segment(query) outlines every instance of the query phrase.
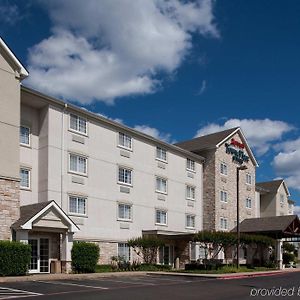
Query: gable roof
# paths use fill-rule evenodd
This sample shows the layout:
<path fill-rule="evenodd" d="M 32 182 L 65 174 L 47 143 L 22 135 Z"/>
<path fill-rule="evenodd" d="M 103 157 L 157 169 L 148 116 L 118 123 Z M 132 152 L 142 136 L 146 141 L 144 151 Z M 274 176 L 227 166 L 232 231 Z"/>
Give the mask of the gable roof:
<path fill-rule="evenodd" d="M 249 146 L 247 141 L 240 127 L 236 127 L 230 129 L 202 136 L 189 140 L 177 143 L 175 145 L 189 151 L 197 153 L 201 153 L 201 151 L 218 148 L 227 140 L 239 131 L 242 140 L 245 146 L 254 165 L 258 167 L 258 163 L 252 151 Z"/>
<path fill-rule="evenodd" d="M 58 205 L 53 199 L 52 201 L 42 202 L 29 205 L 23 206 L 20 207 L 20 218 L 14 223 L 10 226 L 14 229 L 32 229 L 32 223 L 36 220 L 51 208 L 54 208 L 63 219 L 68 223 L 70 227 L 72 232 L 76 232 L 80 230 L 79 229 L 78 227 L 65 213 Z"/>
<path fill-rule="evenodd" d="M 278 179 L 280 180 L 276 180 L 265 182 L 256 183 L 256 187 L 257 187 L 272 193 L 276 193 L 281 185 L 282 184 L 283 184 L 285 189 L 288 196 L 290 196 L 290 194 L 288 188 L 283 179 Z"/>
<path fill-rule="evenodd" d="M 2 50 L 7 56 L 8 61 L 7 61 L 10 65 L 13 64 L 15 69 L 19 72 L 20 76 L 21 80 L 22 79 L 26 78 L 29 74 L 25 67 L 24 67 L 18 59 L 13 52 L 7 45 L 1 37 L 0 38 L 0 50 Z"/>
<path fill-rule="evenodd" d="M 258 218 L 254 218 L 244 219 L 240 224 L 240 232 L 245 233 L 249 233 L 266 234 L 274 236 L 276 235 L 279 236 L 300 235 L 300 223 L 299 219 L 297 215 L 286 215 L 284 216 L 278 216 Z M 236 231 L 236 226 L 235 228 L 231 231 Z"/>

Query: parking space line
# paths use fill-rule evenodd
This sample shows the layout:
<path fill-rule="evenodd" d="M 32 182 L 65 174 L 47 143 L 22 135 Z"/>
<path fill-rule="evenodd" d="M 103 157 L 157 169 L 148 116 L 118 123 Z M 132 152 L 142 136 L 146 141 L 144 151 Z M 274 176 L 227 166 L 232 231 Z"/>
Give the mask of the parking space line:
<path fill-rule="evenodd" d="M 51 281 L 36 281 L 36 282 L 48 284 L 61 285 L 73 286 L 82 287 L 98 289 L 106 290 L 110 288 L 104 287 L 103 287 L 87 285 L 72 283 L 61 282 Z"/>
<path fill-rule="evenodd" d="M 4 290 L 5 292 L 5 290 L 13 292 L 24 293 L 34 295 L 42 295 L 44 294 L 28 291 L 22 290 L 9 288 L 5 287 L 0 287 L 0 290 Z"/>
<path fill-rule="evenodd" d="M 6 287 L 0 287 L 0 299 L 2 300 L 6 299 L 21 298 L 27 297 L 38 296 L 42 295 L 44 294 L 28 291 L 24 290 L 14 289 Z"/>

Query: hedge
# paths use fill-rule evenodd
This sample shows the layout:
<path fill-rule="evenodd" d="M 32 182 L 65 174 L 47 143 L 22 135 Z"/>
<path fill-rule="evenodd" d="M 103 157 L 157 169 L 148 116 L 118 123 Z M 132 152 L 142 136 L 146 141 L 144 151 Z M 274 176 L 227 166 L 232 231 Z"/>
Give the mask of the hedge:
<path fill-rule="evenodd" d="M 8 241 L 0 241 L 0 276 L 13 276 L 24 275 L 27 273 L 30 262 L 31 256 L 31 246 L 27 244 L 24 244 L 20 242 Z"/>
<path fill-rule="evenodd" d="M 96 267 L 98 262 L 100 249 L 98 245 L 92 243 L 82 242 L 78 242 L 73 244 L 73 247 L 71 252 L 72 262 L 72 268 L 73 272 L 78 273 L 92 273 L 96 271 Z"/>

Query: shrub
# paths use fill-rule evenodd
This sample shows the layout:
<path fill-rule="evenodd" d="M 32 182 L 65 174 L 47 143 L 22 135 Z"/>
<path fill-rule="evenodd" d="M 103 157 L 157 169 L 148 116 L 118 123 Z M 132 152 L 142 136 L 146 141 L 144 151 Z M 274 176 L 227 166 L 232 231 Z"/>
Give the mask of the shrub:
<path fill-rule="evenodd" d="M 84 242 L 78 242 L 73 244 L 73 247 L 71 252 L 72 262 L 72 266 L 73 272 L 80 273 L 92 273 L 96 271 L 96 268 L 99 257 L 99 254 L 100 250 L 98 245 L 96 244 Z"/>
<path fill-rule="evenodd" d="M 30 245 L 18 242 L 4 241 L 0 241 L 0 276 L 9 276 L 24 275 L 27 273 L 30 261 L 31 255 L 31 249 Z"/>

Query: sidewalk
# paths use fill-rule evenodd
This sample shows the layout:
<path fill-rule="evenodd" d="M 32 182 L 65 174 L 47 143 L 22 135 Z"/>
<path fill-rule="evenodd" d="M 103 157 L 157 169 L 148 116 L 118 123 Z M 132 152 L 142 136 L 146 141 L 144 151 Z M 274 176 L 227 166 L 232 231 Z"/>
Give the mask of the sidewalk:
<path fill-rule="evenodd" d="M 300 269 L 296 268 L 297 269 L 292 269 L 276 270 L 269 271 L 249 272 L 234 273 L 218 274 L 210 274 L 190 273 L 168 272 L 147 272 L 147 275 L 157 275 L 174 276 L 195 277 L 199 277 L 215 279 L 230 279 L 245 278 L 249 277 L 270 276 L 283 274 L 286 274 L 294 272 L 300 272 Z"/>

